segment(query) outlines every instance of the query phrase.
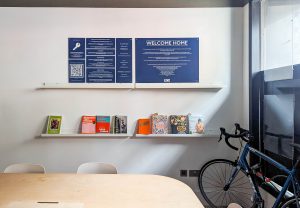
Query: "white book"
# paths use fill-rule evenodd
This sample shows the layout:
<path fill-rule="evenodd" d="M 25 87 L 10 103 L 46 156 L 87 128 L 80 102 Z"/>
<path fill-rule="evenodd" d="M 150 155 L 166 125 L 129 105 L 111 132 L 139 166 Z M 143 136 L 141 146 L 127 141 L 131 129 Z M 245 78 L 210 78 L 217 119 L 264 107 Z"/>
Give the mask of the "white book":
<path fill-rule="evenodd" d="M 205 127 L 204 123 L 203 116 L 199 115 L 193 115 L 189 114 L 188 116 L 189 120 L 189 134 L 196 134 L 194 133 L 202 134 L 204 133 L 204 129 Z"/>

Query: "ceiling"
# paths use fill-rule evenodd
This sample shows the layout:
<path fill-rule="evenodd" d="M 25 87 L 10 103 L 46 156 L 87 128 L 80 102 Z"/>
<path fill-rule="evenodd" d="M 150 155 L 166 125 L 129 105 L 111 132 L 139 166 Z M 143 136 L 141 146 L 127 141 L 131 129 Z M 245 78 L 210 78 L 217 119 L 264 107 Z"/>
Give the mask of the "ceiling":
<path fill-rule="evenodd" d="M 247 0 L 0 0 L 0 7 L 78 7 L 101 8 L 187 8 L 210 7 L 242 7 L 249 2 Z"/>

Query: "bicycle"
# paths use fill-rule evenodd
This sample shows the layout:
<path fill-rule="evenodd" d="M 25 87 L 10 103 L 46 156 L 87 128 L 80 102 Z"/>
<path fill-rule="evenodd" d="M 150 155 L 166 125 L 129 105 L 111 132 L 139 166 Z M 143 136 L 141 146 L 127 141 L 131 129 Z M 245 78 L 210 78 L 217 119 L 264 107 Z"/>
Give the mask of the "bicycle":
<path fill-rule="evenodd" d="M 228 134 L 224 128 L 220 128 L 221 132 L 219 142 L 224 138 L 226 143 L 231 149 L 237 150 L 239 149 L 229 142 L 229 138 L 238 138 L 244 141 L 245 143 L 244 147 L 240 149 L 240 153 L 236 161 L 232 161 L 225 159 L 217 159 L 207 162 L 201 169 L 198 178 L 198 184 L 202 195 L 210 207 L 215 208 L 224 208 L 228 206 L 228 204 L 234 202 L 239 204 L 244 208 L 249 208 L 251 207 L 264 208 L 264 202 L 260 193 L 256 178 L 257 174 L 256 170 L 259 168 L 259 164 L 251 167 L 247 161 L 247 157 L 250 152 L 267 162 L 273 165 L 288 175 L 283 186 L 278 190 L 279 192 L 274 204 L 273 204 L 272 208 L 278 208 L 276 207 L 286 208 L 295 207 L 300 208 L 300 197 L 300 189 L 298 181 L 296 178 L 296 168 L 299 163 L 298 159 L 291 170 L 271 158 L 263 153 L 251 147 L 250 144 L 253 140 L 253 137 L 248 130 L 241 128 L 239 124 L 235 124 L 235 134 Z M 292 184 L 293 195 L 288 189 Z M 288 199 L 283 197 L 288 193 L 290 194 Z M 294 143 L 290 145 L 297 147 Z"/>

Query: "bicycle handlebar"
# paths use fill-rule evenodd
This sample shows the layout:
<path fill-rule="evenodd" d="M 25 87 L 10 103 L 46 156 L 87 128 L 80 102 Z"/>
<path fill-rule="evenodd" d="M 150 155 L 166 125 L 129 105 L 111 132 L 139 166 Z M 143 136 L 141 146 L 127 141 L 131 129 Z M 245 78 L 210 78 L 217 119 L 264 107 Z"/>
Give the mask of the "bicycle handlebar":
<path fill-rule="evenodd" d="M 251 136 L 248 130 L 241 128 L 239 124 L 237 122 L 235 125 L 236 129 L 235 130 L 235 134 L 230 134 L 226 132 L 225 128 L 222 128 L 221 126 L 220 131 L 221 131 L 220 138 L 218 142 L 220 142 L 223 138 L 224 137 L 226 143 L 231 149 L 238 150 L 238 148 L 232 145 L 229 141 L 230 138 L 240 138 L 244 141 L 248 143 L 250 140 Z M 239 135 L 238 133 L 239 131 Z"/>

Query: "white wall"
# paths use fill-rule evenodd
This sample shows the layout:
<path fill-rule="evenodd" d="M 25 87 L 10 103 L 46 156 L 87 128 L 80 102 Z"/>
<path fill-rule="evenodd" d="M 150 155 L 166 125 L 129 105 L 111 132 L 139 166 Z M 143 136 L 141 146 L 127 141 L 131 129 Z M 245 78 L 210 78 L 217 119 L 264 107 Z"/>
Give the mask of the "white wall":
<path fill-rule="evenodd" d="M 165 114 L 177 114 L 188 113 L 203 114 L 206 118 L 207 128 L 216 130 L 221 126 L 232 128 L 234 122 L 242 122 L 243 104 L 243 8 L 208 8 L 186 9 L 106 9 L 30 8 L 0 8 L 0 159 L 0 170 L 11 163 L 26 162 L 43 164 L 48 172 L 75 172 L 79 164 L 89 161 L 101 161 L 116 164 L 120 173 L 149 173 L 165 175 L 179 178 L 179 169 L 198 169 L 207 161 L 214 158 L 234 158 L 235 154 L 222 143 L 218 144 L 216 139 L 162 139 L 36 139 L 37 135 L 41 134 L 48 114 L 63 114 L 64 132 L 79 129 L 80 117 L 85 114 L 124 114 L 129 116 L 129 131 L 133 131 L 135 122 L 138 118 L 147 116 L 154 112 Z M 174 90 L 161 89 L 153 90 L 108 90 L 36 90 L 44 82 L 67 82 L 67 37 L 200 37 L 200 82 L 224 83 L 225 87 L 219 91 L 178 89 Z M 197 190 L 196 178 L 180 178 Z"/>
<path fill-rule="evenodd" d="M 263 15 L 264 21 L 262 33 L 263 41 L 263 69 L 270 69 L 282 67 L 300 63 L 300 1 L 281 1 L 275 2 L 267 0 L 263 0 Z"/>

